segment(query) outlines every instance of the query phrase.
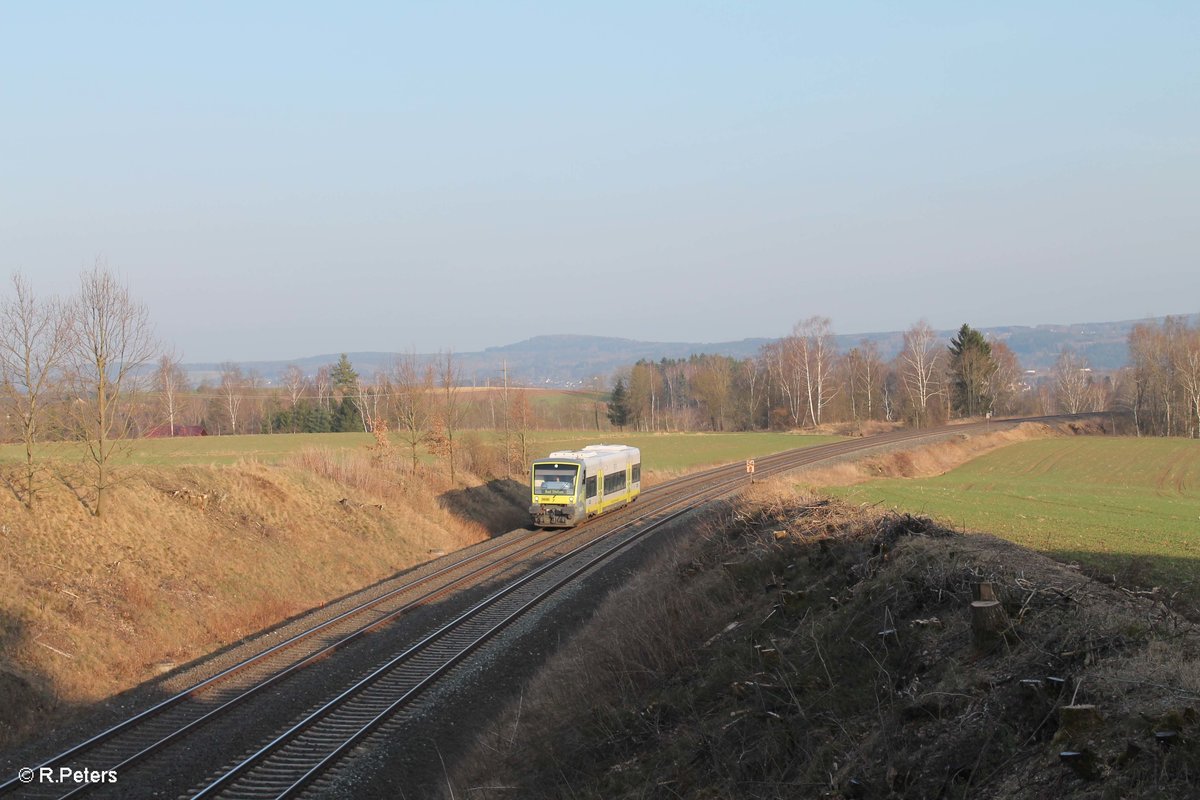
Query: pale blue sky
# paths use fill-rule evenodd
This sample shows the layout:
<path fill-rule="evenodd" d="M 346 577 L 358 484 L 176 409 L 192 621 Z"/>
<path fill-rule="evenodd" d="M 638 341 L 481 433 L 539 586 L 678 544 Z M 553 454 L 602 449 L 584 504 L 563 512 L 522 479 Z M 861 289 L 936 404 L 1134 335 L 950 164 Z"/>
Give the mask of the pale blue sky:
<path fill-rule="evenodd" d="M 939 327 L 1103 320 L 1200 311 L 1200 3 L 1175 3 L 621 3 L 35 3 L 0 1 L 0 272 L 22 269 L 43 293 L 71 291 L 81 269 L 103 255 L 150 307 L 161 336 L 191 360 L 284 358 L 353 350 L 472 350 L 557 331 L 698 342 L 780 335 L 803 316 L 827 314 L 841 333 L 902 328 L 923 316 Z"/>

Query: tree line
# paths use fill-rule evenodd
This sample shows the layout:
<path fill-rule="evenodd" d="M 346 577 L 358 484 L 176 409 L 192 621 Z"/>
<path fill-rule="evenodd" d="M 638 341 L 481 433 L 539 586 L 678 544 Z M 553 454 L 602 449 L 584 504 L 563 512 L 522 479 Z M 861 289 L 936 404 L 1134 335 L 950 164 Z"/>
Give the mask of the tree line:
<path fill-rule="evenodd" d="M 817 316 L 796 324 L 789 335 L 764 345 L 755 357 L 743 359 L 712 355 L 696 355 L 686 359 L 643 360 L 618 373 L 611 388 L 608 418 L 615 427 L 646 431 L 721 431 L 811 429 L 830 424 L 858 424 L 874 421 L 925 427 L 956 418 L 1118 411 L 1139 435 L 1200 437 L 1200 328 L 1179 317 L 1134 326 L 1128 336 L 1129 362 L 1121 369 L 1105 373 L 1094 371 L 1083 354 L 1065 346 L 1052 367 L 1045 375 L 1027 375 L 1012 349 L 965 323 L 947 342 L 923 319 L 904 331 L 902 348 L 892 359 L 883 358 L 876 343 L 865 339 L 845 352 L 838 352 L 830 319 Z"/>
<path fill-rule="evenodd" d="M 458 479 L 465 451 L 483 460 L 480 444 L 463 434 L 472 427 L 503 430 L 493 470 L 523 469 L 529 457 L 529 434 L 540 422 L 527 390 L 507 385 L 476 394 L 464 385 L 452 352 L 430 360 L 413 355 L 398 357 L 390 369 L 364 380 L 345 356 L 310 376 L 291 364 L 277 386 L 233 363 L 222 364 L 218 380 L 191 386 L 177 354 L 163 347 L 155 337 L 148 310 L 102 262 L 81 274 L 78 292 L 69 298 L 38 297 L 24 275 L 14 274 L 8 295 L 0 299 L 0 390 L 5 440 L 21 442 L 21 463 L 15 475 L 5 472 L 10 488 L 30 510 L 47 483 L 49 470 L 63 465 L 42 456 L 38 445 L 55 441 L 80 441 L 87 473 L 88 505 L 95 516 L 102 516 L 111 486 L 113 457 L 121 446 L 140 436 L 171 436 L 199 432 L 219 434 L 348 431 L 375 432 L 389 448 L 393 438 L 401 443 L 408 469 L 416 473 L 422 454 L 431 453 L 445 464 L 452 482 Z"/>
<path fill-rule="evenodd" d="M 32 509 L 41 486 L 41 470 L 34 445 L 45 439 L 73 439 L 84 443 L 84 458 L 92 491 L 91 510 L 97 516 L 102 515 L 111 481 L 111 460 L 121 442 L 129 437 L 132 427 L 131 403 L 139 370 L 153 359 L 158 347 L 145 305 L 137 301 L 102 263 L 82 273 L 77 293 L 68 299 L 38 297 L 22 274 L 12 276 L 12 292 L 0 305 L 0 391 L 5 405 L 5 420 L 23 446 L 23 459 L 19 477 L 9 485 L 26 506 Z"/>
<path fill-rule="evenodd" d="M 1015 354 L 1002 342 L 988 339 L 966 323 L 946 346 L 926 321 L 917 322 L 904 333 L 902 350 L 894 359 L 884 360 L 876 343 L 865 339 L 845 353 L 838 351 L 830 319 L 816 316 L 796 324 L 789 335 L 764 345 L 756 357 L 744 359 L 710 355 L 639 362 L 617 376 L 611 396 L 610 419 L 615 425 L 648 431 L 697 430 L 748 430 L 816 428 L 831 423 L 880 421 L 928 426 L 956 416 L 1005 415 L 1021 413 L 1033 402 Z"/>
<path fill-rule="evenodd" d="M 1122 372 L 1120 384 L 1114 398 L 1114 406 L 1128 412 L 1133 418 L 1136 432 L 1141 435 L 1200 437 L 1200 323 L 1193 327 L 1183 317 L 1169 317 L 1160 323 L 1138 324 L 1129 335 L 1129 364 Z"/>
<path fill-rule="evenodd" d="M 606 402 L 594 392 L 552 405 L 536 403 L 528 390 L 503 384 L 480 389 L 464 385 L 452 351 L 430 358 L 399 356 L 388 369 L 362 377 L 345 354 L 310 375 L 290 364 L 274 384 L 230 361 L 221 365 L 218 376 L 191 386 L 178 355 L 156 341 L 148 311 L 102 262 L 81 273 L 78 291 L 69 298 L 38 297 L 22 274 L 13 275 L 8 295 L 0 299 L 0 390 L 5 440 L 21 442 L 22 460 L 12 491 L 31 509 L 41 486 L 37 443 L 56 440 L 82 441 L 94 512 L 101 515 L 110 483 L 112 457 L 122 442 L 141 435 L 173 435 L 200 427 L 208 434 L 360 431 L 389 434 L 400 442 L 409 470 L 416 472 L 422 453 L 436 454 L 455 480 L 466 448 L 480 449 L 466 431 L 487 429 L 500 432 L 497 471 L 522 470 L 527 462 L 530 431 L 547 428 L 658 431 L 784 430 L 876 421 L 924 427 L 954 418 L 1110 410 L 1128 413 L 1138 434 L 1200 436 L 1200 329 L 1179 318 L 1134 327 L 1129 336 L 1129 365 L 1113 374 L 1097 375 L 1081 355 L 1064 348 L 1051 374 L 1031 384 L 1011 349 L 965 323 L 947 343 L 922 319 L 904 332 L 901 351 L 885 360 L 874 342 L 865 339 L 846 352 L 838 352 L 830 319 L 817 316 L 798 322 L 787 336 L 764 345 L 754 358 L 741 359 L 712 355 L 639 362 L 618 374 Z"/>

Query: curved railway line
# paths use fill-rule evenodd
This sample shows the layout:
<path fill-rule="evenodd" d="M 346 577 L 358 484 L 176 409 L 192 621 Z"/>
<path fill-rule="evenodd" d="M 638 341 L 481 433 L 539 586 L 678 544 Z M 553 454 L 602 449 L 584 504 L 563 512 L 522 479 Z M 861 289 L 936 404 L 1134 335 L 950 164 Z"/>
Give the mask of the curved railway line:
<path fill-rule="evenodd" d="M 62 769 L 117 770 L 117 785 L 24 783 L 16 775 L 0 784 L 0 796 L 49 798 L 138 793 L 142 773 L 155 794 L 163 793 L 163 763 L 188 758 L 190 741 L 198 735 L 227 745 L 224 766 L 197 767 L 208 776 L 166 793 L 195 797 L 283 798 L 297 796 L 398 711 L 407 706 L 494 637 L 560 590 L 672 521 L 706 503 L 746 487 L 745 467 L 739 462 L 694 473 L 646 489 L 637 504 L 575 528 L 509 536 L 460 557 L 450 556 L 444 565 L 326 619 L 170 697 L 38 765 L 57 773 Z M 924 431 L 903 431 L 784 452 L 756 459 L 756 477 L 769 476 L 826 460 L 920 440 L 1001 428 L 1029 421 L 1062 421 L 1062 416 L 965 424 Z M 405 641 L 377 648 L 369 637 L 399 618 L 470 589 L 480 598 L 463 610 L 448 604 Z M 342 652 L 359 654 L 339 668 Z M 323 670 L 323 680 L 311 679 Z"/>

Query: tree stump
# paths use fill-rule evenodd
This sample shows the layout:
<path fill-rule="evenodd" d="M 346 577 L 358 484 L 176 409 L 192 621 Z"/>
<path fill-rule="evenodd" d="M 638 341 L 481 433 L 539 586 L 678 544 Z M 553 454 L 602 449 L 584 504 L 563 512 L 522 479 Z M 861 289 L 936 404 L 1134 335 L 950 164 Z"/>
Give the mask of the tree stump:
<path fill-rule="evenodd" d="M 989 582 L 972 583 L 972 597 L 973 601 L 993 601 L 997 600 L 994 590 L 993 584 Z"/>
<path fill-rule="evenodd" d="M 972 617 L 972 629 L 974 638 L 977 644 L 984 645 L 991 645 L 1004 636 L 1010 626 L 1008 617 L 1001 603 L 996 600 L 978 600 L 971 603 Z"/>

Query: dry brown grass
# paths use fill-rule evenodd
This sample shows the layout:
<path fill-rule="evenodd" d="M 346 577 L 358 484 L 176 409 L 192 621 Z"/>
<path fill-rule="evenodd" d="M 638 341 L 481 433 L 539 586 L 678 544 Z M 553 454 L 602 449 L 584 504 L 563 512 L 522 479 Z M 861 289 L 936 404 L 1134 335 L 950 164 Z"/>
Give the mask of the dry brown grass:
<path fill-rule="evenodd" d="M 449 489 L 442 476 L 423 472 L 416 477 L 374 465 L 368 453 L 312 451 L 281 467 L 248 462 L 229 467 L 126 467 L 103 518 L 96 519 L 79 499 L 81 476 L 67 474 L 45 493 L 32 514 L 10 494 L 0 494 L 0 745 L 13 741 L 47 718 L 95 702 L 281 620 L 428 559 L 431 551 L 449 551 L 486 538 L 484 526 L 464 518 L 438 499 Z"/>
<path fill-rule="evenodd" d="M 756 486 L 754 496 L 711 516 L 709 522 L 606 601 L 588 626 L 523 690 L 520 702 L 487 732 L 455 778 L 458 797 L 667 797 L 1126 798 L 1191 797 L 1200 762 L 1200 634 L 1153 599 L 1131 598 L 1068 567 L 989 536 L 964 537 L 912 517 L 876 514 L 797 494 L 782 480 Z M 977 645 L 970 634 L 971 584 L 990 580 L 1014 625 L 1003 640 Z M 1073 703 L 1098 705 L 1101 720 L 1092 728 L 1072 732 L 1060 725 L 1061 707 Z M 1085 780 L 1059 761 L 1060 751 L 1089 753 L 1097 772 Z M 1159 746 L 1155 731 L 1176 731 L 1175 745 Z"/>
<path fill-rule="evenodd" d="M 942 474 L 980 456 L 1011 444 L 1035 439 L 1098 432 L 1089 427 L 1073 430 L 1064 426 L 1053 426 L 1040 423 L 1025 423 L 1009 430 L 967 436 L 962 434 L 952 439 L 918 447 L 793 472 L 808 487 L 849 486 L 876 478 L 907 478 L 930 477 Z"/>
<path fill-rule="evenodd" d="M 805 429 L 810 433 L 856 437 L 869 436 L 890 432 L 904 428 L 905 424 L 898 422 L 888 422 L 876 420 L 859 420 L 824 424 L 812 429 Z"/>

